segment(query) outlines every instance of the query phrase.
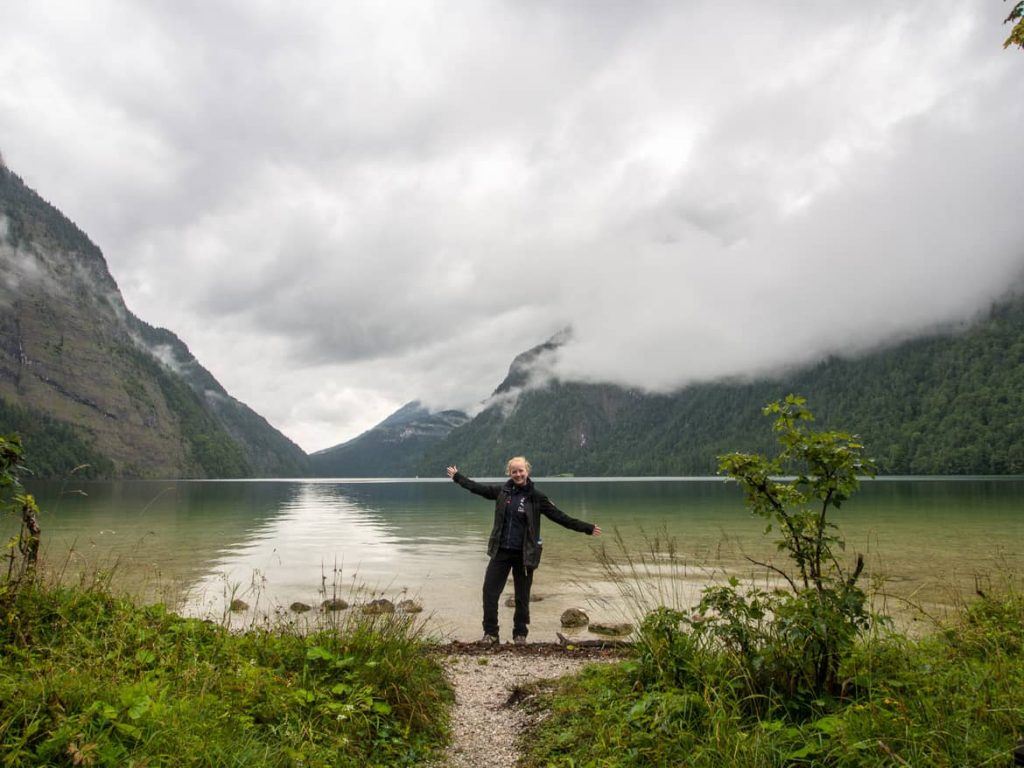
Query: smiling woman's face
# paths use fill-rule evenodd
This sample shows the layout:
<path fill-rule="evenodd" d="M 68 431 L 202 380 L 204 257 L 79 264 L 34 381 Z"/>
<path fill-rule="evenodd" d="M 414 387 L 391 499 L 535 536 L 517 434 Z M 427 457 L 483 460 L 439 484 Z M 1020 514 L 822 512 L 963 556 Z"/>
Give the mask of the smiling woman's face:
<path fill-rule="evenodd" d="M 520 461 L 514 461 L 509 465 L 508 472 L 515 485 L 519 486 L 524 485 L 527 481 L 529 476 L 527 468 L 524 462 Z"/>

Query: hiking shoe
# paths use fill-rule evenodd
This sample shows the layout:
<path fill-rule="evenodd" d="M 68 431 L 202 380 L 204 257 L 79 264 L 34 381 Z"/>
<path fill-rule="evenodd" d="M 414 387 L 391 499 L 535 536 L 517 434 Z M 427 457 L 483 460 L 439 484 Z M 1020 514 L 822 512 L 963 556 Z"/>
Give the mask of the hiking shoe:
<path fill-rule="evenodd" d="M 479 644 L 488 645 L 497 645 L 500 641 L 498 635 L 484 634 L 482 638 L 478 642 Z"/>
<path fill-rule="evenodd" d="M 513 638 L 513 643 L 516 645 L 527 645 L 527 639 L 525 635 L 515 635 Z"/>

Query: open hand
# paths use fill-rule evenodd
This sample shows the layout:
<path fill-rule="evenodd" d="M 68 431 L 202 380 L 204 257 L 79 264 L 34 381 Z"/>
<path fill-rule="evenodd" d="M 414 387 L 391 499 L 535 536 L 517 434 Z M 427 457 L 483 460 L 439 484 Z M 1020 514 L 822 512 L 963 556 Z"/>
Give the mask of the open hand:
<path fill-rule="evenodd" d="M 449 478 L 453 478 L 458 471 L 458 467 L 454 465 L 447 467 L 447 474 Z"/>

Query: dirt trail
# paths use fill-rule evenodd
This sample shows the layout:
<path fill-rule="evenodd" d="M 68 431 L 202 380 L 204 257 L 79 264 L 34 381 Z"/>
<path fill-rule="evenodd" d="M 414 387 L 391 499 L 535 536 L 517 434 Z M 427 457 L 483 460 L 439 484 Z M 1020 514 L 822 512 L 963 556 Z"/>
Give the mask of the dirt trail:
<path fill-rule="evenodd" d="M 507 768 L 516 765 L 520 756 L 519 743 L 521 735 L 530 722 L 531 715 L 521 706 L 515 693 L 529 684 L 578 672 L 584 666 L 591 663 L 614 661 L 621 656 L 621 651 L 605 649 L 567 649 L 556 644 L 530 644 L 520 647 L 505 645 L 490 648 L 454 643 L 445 647 L 442 662 L 454 687 L 456 700 L 452 713 L 452 742 L 442 764 L 448 768 L 488 768 L 492 766 Z"/>

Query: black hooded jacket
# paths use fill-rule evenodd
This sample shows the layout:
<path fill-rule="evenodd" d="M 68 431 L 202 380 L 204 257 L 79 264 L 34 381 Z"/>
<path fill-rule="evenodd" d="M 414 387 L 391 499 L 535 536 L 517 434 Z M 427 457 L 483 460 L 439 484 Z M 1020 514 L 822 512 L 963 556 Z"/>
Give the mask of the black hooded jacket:
<path fill-rule="evenodd" d="M 523 550 L 523 565 L 533 570 L 539 566 L 542 550 L 540 531 L 540 516 L 544 515 L 556 523 L 572 530 L 592 535 L 595 527 L 593 524 L 578 520 L 561 511 L 542 493 L 532 483 L 525 505 L 527 531 L 524 537 Z M 508 499 L 512 495 L 512 480 L 500 485 L 480 484 L 457 472 L 452 480 L 473 493 L 495 501 L 494 522 L 488 543 L 487 554 L 492 557 L 496 554 L 499 548 Z"/>

